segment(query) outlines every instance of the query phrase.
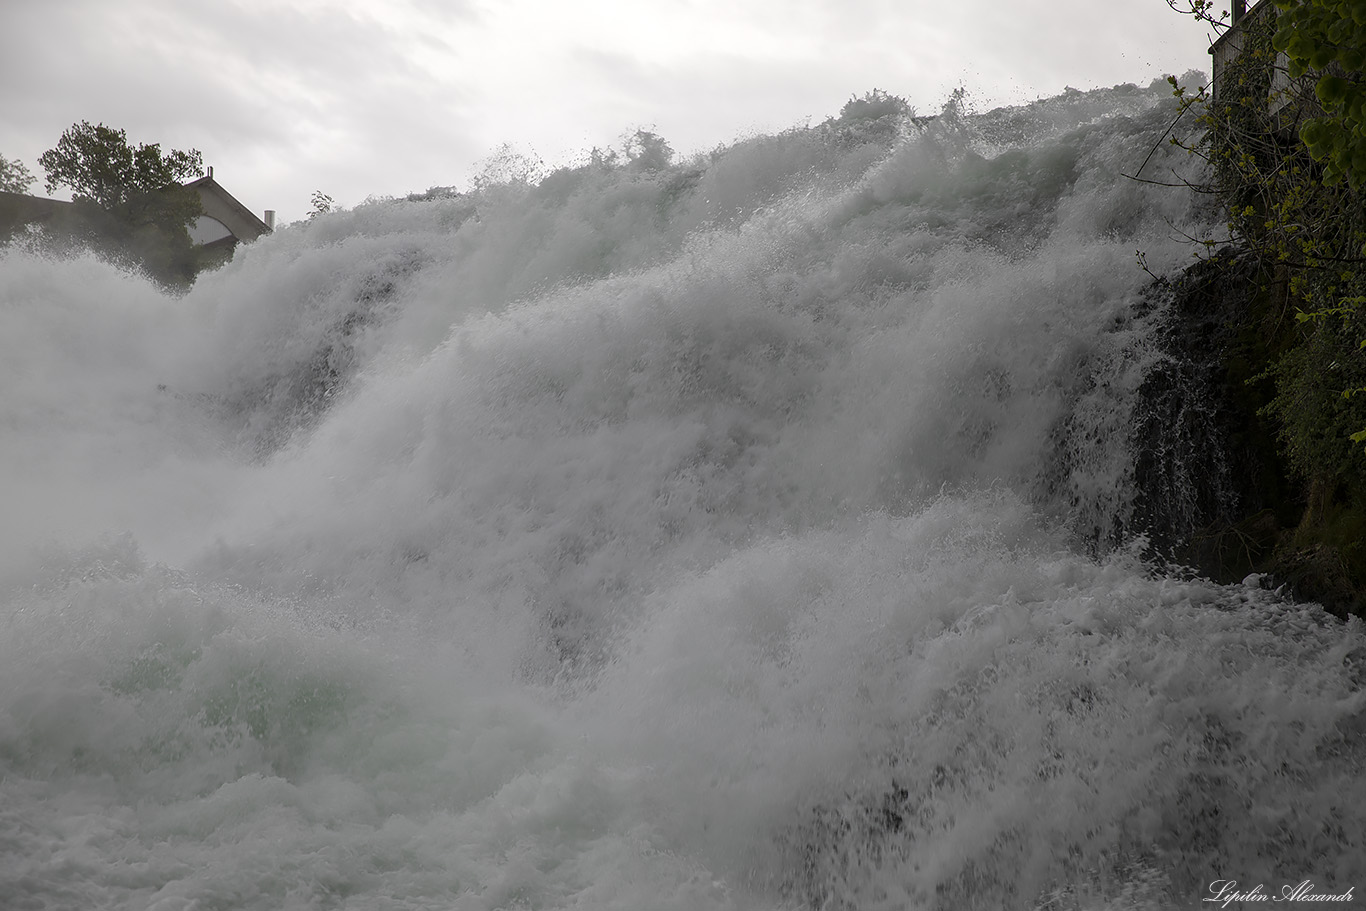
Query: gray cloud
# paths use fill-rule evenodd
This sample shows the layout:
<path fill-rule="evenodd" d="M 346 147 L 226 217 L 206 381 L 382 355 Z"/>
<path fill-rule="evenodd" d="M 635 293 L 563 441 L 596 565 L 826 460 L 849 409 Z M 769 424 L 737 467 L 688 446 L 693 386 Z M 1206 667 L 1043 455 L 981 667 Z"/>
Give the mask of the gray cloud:
<path fill-rule="evenodd" d="M 833 114 L 849 96 L 877 86 L 906 96 L 922 110 L 935 110 L 950 89 L 963 83 L 986 104 L 1019 101 L 1062 89 L 1152 78 L 1163 67 L 1179 70 L 1204 65 L 1204 41 L 1197 28 L 1155 1 L 1143 10 L 1079 0 L 1040 1 L 753 0 L 721 7 L 716 0 L 672 0 L 647 8 L 586 2 L 582 9 L 517 0 L 520 20 L 501 8 L 434 0 L 228 0 L 191 4 L 169 0 L 5 0 L 0 21 L 0 153 L 30 164 L 74 121 L 86 119 L 125 128 L 133 141 L 201 149 L 232 191 L 252 208 L 277 207 L 285 219 L 303 216 L 311 189 L 322 188 L 343 202 L 463 181 L 491 150 L 504 140 L 554 161 L 612 141 L 635 124 L 654 124 L 680 150 L 708 148 L 754 129 L 770 130 Z M 587 27 L 554 33 L 558 23 Z"/>

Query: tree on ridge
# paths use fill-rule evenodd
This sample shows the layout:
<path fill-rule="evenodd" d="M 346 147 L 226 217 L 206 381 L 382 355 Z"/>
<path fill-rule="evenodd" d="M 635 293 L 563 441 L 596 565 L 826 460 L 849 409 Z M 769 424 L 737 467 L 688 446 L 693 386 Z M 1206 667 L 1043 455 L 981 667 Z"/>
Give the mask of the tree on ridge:
<path fill-rule="evenodd" d="M 202 156 L 196 149 L 163 151 L 158 143 L 130 146 L 124 130 L 82 121 L 65 130 L 56 146 L 38 158 L 47 175 L 44 188 L 50 193 L 63 186 L 71 188 L 80 228 L 76 233 L 97 246 L 132 259 L 158 281 L 173 285 L 189 285 L 198 271 L 198 258 L 186 228 L 203 212 L 198 193 L 181 186 L 182 181 L 202 175 Z"/>

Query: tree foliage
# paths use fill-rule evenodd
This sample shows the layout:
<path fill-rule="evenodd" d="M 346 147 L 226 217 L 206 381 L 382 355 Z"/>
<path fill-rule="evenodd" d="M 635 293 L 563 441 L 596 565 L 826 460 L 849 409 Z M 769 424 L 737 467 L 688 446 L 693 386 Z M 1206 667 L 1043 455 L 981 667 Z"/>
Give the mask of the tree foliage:
<path fill-rule="evenodd" d="M 47 175 L 45 185 L 49 194 L 62 186 L 71 188 L 77 216 L 68 233 L 118 259 L 143 268 L 151 277 L 167 285 L 184 286 L 192 282 L 200 264 L 186 227 L 203 211 L 197 192 L 180 186 L 182 181 L 202 174 L 202 157 L 197 150 L 163 152 L 159 144 L 130 145 L 123 130 L 81 121 L 65 130 L 56 146 L 38 158 Z"/>
<path fill-rule="evenodd" d="M 1190 149 L 1209 158 L 1215 191 L 1227 208 L 1231 241 L 1262 262 L 1267 287 L 1280 302 L 1265 330 L 1269 364 L 1263 375 L 1275 385 L 1265 412 L 1278 421 L 1289 464 L 1315 488 L 1330 489 L 1348 481 L 1366 491 L 1366 464 L 1356 443 L 1366 439 L 1366 395 L 1356 395 L 1366 384 L 1366 306 L 1366 166 L 1362 126 L 1361 37 L 1366 8 L 1359 0 L 1276 0 L 1276 9 L 1257 10 L 1241 21 L 1241 52 L 1223 68 L 1213 94 L 1188 95 L 1179 85 L 1174 89 L 1188 107 L 1200 110 L 1204 134 Z M 1188 0 L 1187 12 L 1222 28 L 1207 0 Z"/>
<path fill-rule="evenodd" d="M 307 217 L 310 221 L 320 216 L 330 213 L 335 210 L 335 200 L 329 195 L 320 190 L 315 190 L 311 196 L 311 208 Z"/>
<path fill-rule="evenodd" d="M 623 148 L 629 167 L 640 171 L 653 172 L 662 171 L 670 167 L 675 151 L 664 138 L 653 131 L 639 128 L 623 140 Z"/>
<path fill-rule="evenodd" d="M 29 188 L 36 179 L 21 161 L 7 159 L 0 154 L 0 192 L 23 194 L 27 193 Z"/>
<path fill-rule="evenodd" d="M 1315 74 L 1314 95 L 1324 115 L 1308 119 L 1298 133 L 1315 161 L 1323 163 L 1325 182 L 1331 184 L 1346 179 L 1354 189 L 1366 185 L 1366 85 L 1361 78 L 1366 60 L 1366 5 L 1360 0 L 1275 0 L 1281 12 L 1272 41 L 1273 48 L 1286 55 L 1291 80 Z"/>
<path fill-rule="evenodd" d="M 1304 596 L 1356 613 L 1366 612 L 1366 457 L 1359 443 L 1366 442 L 1366 163 L 1362 159 L 1362 55 L 1366 6 L 1361 0 L 1276 0 L 1255 5 L 1238 24 L 1238 33 L 1216 48 L 1221 63 L 1212 92 L 1189 93 L 1172 80 L 1184 112 L 1199 113 L 1200 135 L 1179 142 L 1211 162 L 1211 189 L 1228 212 L 1229 247 L 1212 261 L 1231 267 L 1226 275 L 1245 292 L 1243 310 L 1232 321 L 1228 342 L 1218 356 L 1234 407 L 1247 421 L 1234 432 L 1247 453 L 1258 448 L 1263 419 L 1278 437 L 1278 454 L 1255 486 L 1273 491 L 1283 480 L 1300 480 L 1297 492 L 1261 500 L 1263 507 L 1230 529 L 1250 559 L 1255 547 L 1266 554 L 1252 563 L 1300 589 Z M 1167 0 L 1169 5 L 1221 30 L 1228 27 L 1210 0 Z"/>
<path fill-rule="evenodd" d="M 46 190 L 50 193 L 63 186 L 70 187 L 75 197 L 89 199 L 109 211 L 127 204 L 135 197 L 178 186 L 183 180 L 202 175 L 202 155 L 196 150 L 162 152 L 159 144 L 129 145 L 125 131 L 82 121 L 67 129 L 55 147 L 45 152 L 38 161 L 47 173 Z"/>

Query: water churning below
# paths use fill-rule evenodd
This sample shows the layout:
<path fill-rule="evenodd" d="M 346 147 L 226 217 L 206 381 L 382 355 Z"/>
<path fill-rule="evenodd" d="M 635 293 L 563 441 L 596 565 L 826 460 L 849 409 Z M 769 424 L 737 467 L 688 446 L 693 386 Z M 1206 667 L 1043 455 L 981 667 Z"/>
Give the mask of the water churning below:
<path fill-rule="evenodd" d="M 957 109 L 891 136 L 816 128 L 754 138 L 666 170 L 587 165 L 446 199 L 375 203 L 279 231 L 175 300 L 95 260 L 0 252 L 0 502 L 0 907 L 146 909 L 689 909 L 1110 908 L 1183 906 L 1215 880 L 1313 882 L 1339 893 L 1361 881 L 1366 853 L 1362 631 L 1261 589 L 1169 575 L 1144 563 L 1134 488 L 1140 386 L 1164 358 L 1156 340 L 1165 315 L 1133 253 L 1158 270 L 1182 265 L 1209 218 L 1184 191 L 1125 179 L 1138 166 L 1192 176 L 1195 163 L 1160 142 L 1175 111 L 1163 90 L 1121 87 L 970 117 Z"/>

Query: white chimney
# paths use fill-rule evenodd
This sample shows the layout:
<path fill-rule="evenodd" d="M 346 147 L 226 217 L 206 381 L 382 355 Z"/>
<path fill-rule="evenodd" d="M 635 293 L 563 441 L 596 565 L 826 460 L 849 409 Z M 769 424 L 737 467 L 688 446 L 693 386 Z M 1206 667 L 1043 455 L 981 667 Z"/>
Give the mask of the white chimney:
<path fill-rule="evenodd" d="M 264 222 L 269 230 L 273 231 L 275 226 L 275 218 L 276 214 L 275 210 L 264 210 Z"/>

